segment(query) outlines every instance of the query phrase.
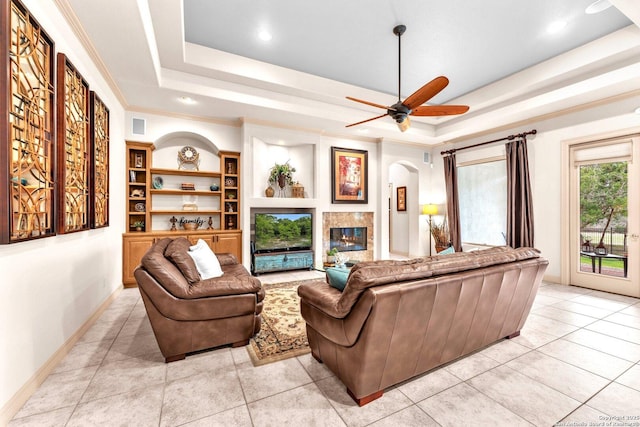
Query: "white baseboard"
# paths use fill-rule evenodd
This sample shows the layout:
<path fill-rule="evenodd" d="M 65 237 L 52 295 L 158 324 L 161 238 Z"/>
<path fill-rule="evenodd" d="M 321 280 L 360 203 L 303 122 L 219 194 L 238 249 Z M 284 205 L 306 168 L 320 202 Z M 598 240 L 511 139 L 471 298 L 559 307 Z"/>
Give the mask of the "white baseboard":
<path fill-rule="evenodd" d="M 6 426 L 11 420 L 55 368 L 70 351 L 76 343 L 96 321 L 122 290 L 124 288 L 118 288 L 106 299 L 90 317 L 34 374 L 14 395 L 4 406 L 0 411 L 0 426 Z"/>

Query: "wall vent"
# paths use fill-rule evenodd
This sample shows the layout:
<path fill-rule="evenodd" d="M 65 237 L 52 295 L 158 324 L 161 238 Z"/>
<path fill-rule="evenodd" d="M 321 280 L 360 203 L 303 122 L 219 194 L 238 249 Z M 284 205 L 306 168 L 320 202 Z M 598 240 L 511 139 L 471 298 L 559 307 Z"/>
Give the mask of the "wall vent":
<path fill-rule="evenodd" d="M 132 133 L 138 135 L 144 135 L 145 133 L 146 123 L 145 119 L 136 118 L 132 118 Z"/>

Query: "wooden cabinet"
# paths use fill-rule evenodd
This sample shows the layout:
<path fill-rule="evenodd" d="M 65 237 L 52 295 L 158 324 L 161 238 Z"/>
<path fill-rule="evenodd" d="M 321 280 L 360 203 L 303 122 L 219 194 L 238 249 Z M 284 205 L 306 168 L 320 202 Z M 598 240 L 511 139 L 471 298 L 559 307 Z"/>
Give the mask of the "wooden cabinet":
<path fill-rule="evenodd" d="M 123 235 L 123 283 L 125 287 L 136 286 L 136 281 L 133 274 L 135 269 L 148 249 L 152 246 L 156 239 L 155 237 L 139 233 L 133 233 Z"/>
<path fill-rule="evenodd" d="M 173 231 L 138 233 L 136 232 L 123 234 L 123 283 L 125 287 L 136 287 L 136 281 L 133 273 L 135 269 L 148 249 L 157 241 L 166 237 L 174 238 L 182 236 L 186 237 L 194 244 L 200 239 L 204 240 L 211 248 L 216 253 L 231 253 L 235 255 L 239 262 L 242 262 L 242 233 L 240 230 L 230 231 L 218 230 L 220 231 Z"/>

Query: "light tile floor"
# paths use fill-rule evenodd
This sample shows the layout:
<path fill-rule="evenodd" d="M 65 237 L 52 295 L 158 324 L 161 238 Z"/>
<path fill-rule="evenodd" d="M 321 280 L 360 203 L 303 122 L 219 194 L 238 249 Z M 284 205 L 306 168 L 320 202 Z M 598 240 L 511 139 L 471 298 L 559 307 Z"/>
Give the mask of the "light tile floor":
<path fill-rule="evenodd" d="M 165 364 L 155 342 L 138 290 L 125 289 L 14 417 L 9 426 L 277 426 L 284 425 L 307 426 L 481 426 L 623 425 L 640 426 L 640 300 L 581 288 L 543 284 L 539 291 L 532 313 L 519 338 L 502 341 L 465 358 L 386 390 L 383 397 L 361 408 L 354 404 L 337 378 L 308 354 L 259 367 L 252 365 L 245 348 L 222 348 L 189 356 L 183 361 Z M 263 283 L 299 280 L 323 276 L 318 271 L 260 275 Z"/>

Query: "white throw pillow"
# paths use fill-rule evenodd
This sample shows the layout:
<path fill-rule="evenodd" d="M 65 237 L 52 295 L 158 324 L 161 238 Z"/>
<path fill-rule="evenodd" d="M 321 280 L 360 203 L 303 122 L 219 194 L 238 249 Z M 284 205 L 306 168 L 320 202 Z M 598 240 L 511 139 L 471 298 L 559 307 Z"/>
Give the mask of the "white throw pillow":
<path fill-rule="evenodd" d="M 191 245 L 188 253 L 193 259 L 196 265 L 196 267 L 201 276 L 201 280 L 223 276 L 223 272 L 217 258 L 206 242 L 201 239 L 199 239 L 196 245 L 192 246 Z"/>

